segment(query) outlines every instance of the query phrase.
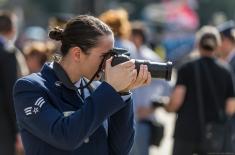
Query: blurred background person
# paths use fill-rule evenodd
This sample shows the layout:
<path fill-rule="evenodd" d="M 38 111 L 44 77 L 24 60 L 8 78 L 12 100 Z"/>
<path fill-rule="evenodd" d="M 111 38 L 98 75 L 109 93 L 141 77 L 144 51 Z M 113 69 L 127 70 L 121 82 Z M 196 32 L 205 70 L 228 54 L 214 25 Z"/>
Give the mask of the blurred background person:
<path fill-rule="evenodd" d="M 231 20 L 226 22 L 225 22 L 219 25 L 218 28 L 219 31 L 221 35 L 222 40 L 222 44 L 219 52 L 220 56 L 221 59 L 230 64 L 231 67 L 233 71 L 234 74 L 235 72 L 235 22 Z"/>
<path fill-rule="evenodd" d="M 0 76 L 0 133 L 0 155 L 14 155 L 16 151 L 23 152 L 23 147 L 21 143 L 21 139 L 17 129 L 14 109 L 13 106 L 13 95 L 12 97 L 13 86 L 17 78 L 28 73 L 24 58 L 21 52 L 14 46 L 14 42 L 16 37 L 16 16 L 11 12 L 5 11 L 1 11 L 0 14 Z M 17 147 L 17 150 L 14 148 Z"/>
<path fill-rule="evenodd" d="M 115 10 L 108 10 L 102 13 L 99 18 L 109 26 L 111 26 L 110 27 L 114 33 L 115 41 L 114 45 L 115 47 L 127 49 L 130 53 L 131 57 L 135 57 L 136 52 L 136 48 L 134 44 L 130 41 L 129 42 L 131 31 L 131 26 L 130 22 L 128 18 L 128 13 L 126 10 L 122 9 L 117 9 Z"/>
<path fill-rule="evenodd" d="M 29 42 L 24 45 L 23 52 L 26 58 L 27 65 L 30 73 L 34 73 L 39 72 L 45 62 L 49 60 L 55 50 L 55 48 L 54 44 L 52 44 L 45 42 L 36 41 L 32 42 Z"/>
<path fill-rule="evenodd" d="M 48 25 L 49 29 L 51 29 L 55 27 L 65 28 L 65 26 L 68 20 L 72 18 L 73 17 L 75 16 L 73 14 L 65 13 L 59 13 L 55 15 L 50 17 L 48 21 Z"/>
<path fill-rule="evenodd" d="M 136 48 L 136 58 L 141 59 L 143 58 L 144 59 L 155 61 L 163 61 L 152 49 L 148 47 L 149 45 L 148 46 L 147 28 L 145 24 L 144 26 L 144 23 L 140 21 L 133 21 L 131 25 L 131 35 L 130 39 L 132 43 L 133 42 Z"/>
<path fill-rule="evenodd" d="M 68 20 L 72 18 L 73 17 L 75 16 L 73 14 L 65 13 L 59 13 L 57 14 L 56 14 L 50 17 L 48 21 L 48 28 L 49 30 L 55 27 L 58 27 L 63 29 L 65 26 Z M 60 51 L 61 43 L 57 41 L 51 40 L 53 39 L 49 39 L 46 41 L 50 44 L 54 44 L 55 55 L 56 54 L 61 54 Z"/>
<path fill-rule="evenodd" d="M 219 108 L 225 113 L 230 116 L 234 114 L 234 100 L 229 100 L 234 97 L 234 88 L 230 71 L 224 66 L 220 63 L 217 60 L 214 56 L 215 50 L 216 52 L 221 44 L 220 36 L 218 30 L 214 27 L 210 26 L 206 26 L 201 28 L 197 35 L 197 46 L 200 54 L 200 58 L 186 63 L 178 70 L 178 77 L 175 88 L 171 96 L 169 104 L 165 107 L 168 112 L 175 112 L 178 114 L 177 117 L 174 136 L 175 141 L 174 142 L 173 155 L 188 155 L 197 153 L 198 155 L 205 154 L 209 152 L 203 152 L 201 146 L 200 148 L 200 143 L 202 139 L 201 120 L 199 114 L 199 102 L 198 95 L 196 90 L 198 89 L 196 76 L 195 75 L 195 65 L 198 65 L 199 74 L 198 77 L 200 78 L 201 96 L 203 105 L 205 123 L 214 122 L 220 122 L 219 112 L 217 110 L 217 106 L 214 99 L 216 99 L 219 104 Z M 211 80 L 214 85 L 215 90 L 211 90 L 211 86 L 209 80 Z M 219 95 L 214 96 L 213 92 Z M 208 76 L 211 77 L 211 79 L 208 79 Z M 209 71 L 205 69 L 208 67 Z M 207 76 L 206 74 L 211 74 Z"/>
<path fill-rule="evenodd" d="M 148 155 L 149 153 L 150 141 L 152 135 L 151 134 L 151 126 L 150 124 L 153 120 L 155 123 L 155 115 L 154 117 L 155 108 L 152 104 L 153 101 L 162 96 L 169 96 L 170 92 L 170 85 L 166 82 L 167 81 L 154 79 L 149 86 L 146 86 L 137 90 L 133 91 L 133 98 L 135 111 L 136 123 L 136 132 L 134 144 L 131 153 L 131 155 Z M 137 49 L 136 56 L 135 54 L 135 59 L 148 60 L 154 61 L 157 62 L 162 62 L 161 58 L 150 49 L 147 45 L 147 33 L 145 25 L 141 22 L 140 21 L 136 21 L 132 23 L 131 38 L 131 40 L 135 45 Z"/>
<path fill-rule="evenodd" d="M 30 42 L 39 41 L 46 41 L 48 37 L 47 38 L 47 33 L 45 29 L 43 27 L 39 26 L 29 26 L 27 27 L 23 30 L 19 32 L 19 37 L 18 35 L 15 45 L 16 43 L 17 48 L 18 48 L 22 51 L 23 51 L 24 45 L 25 44 Z"/>
<path fill-rule="evenodd" d="M 230 20 L 223 23 L 222 23 L 217 27 L 220 32 L 222 40 L 222 45 L 218 53 L 218 55 L 224 62 L 228 63 L 232 71 L 233 75 L 233 82 L 235 82 L 235 22 L 232 20 Z M 234 123 L 231 124 L 231 130 L 235 131 L 235 114 L 230 121 Z M 235 151 L 235 149 L 233 145 L 232 147 L 234 148 L 233 151 Z"/>

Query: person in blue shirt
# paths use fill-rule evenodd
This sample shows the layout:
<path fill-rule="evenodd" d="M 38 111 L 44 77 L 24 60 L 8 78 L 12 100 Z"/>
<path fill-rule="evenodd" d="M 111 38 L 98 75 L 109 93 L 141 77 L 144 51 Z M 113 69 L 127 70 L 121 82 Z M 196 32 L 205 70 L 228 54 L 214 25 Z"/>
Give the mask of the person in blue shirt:
<path fill-rule="evenodd" d="M 26 155 L 127 155 L 132 147 L 134 135 L 133 105 L 130 90 L 149 84 L 151 81 L 151 76 L 146 66 L 142 65 L 138 74 L 133 60 L 128 61 L 115 66 L 111 66 L 112 57 L 108 59 L 102 64 L 106 55 L 113 49 L 114 43 L 113 33 L 109 27 L 97 18 L 87 15 L 81 15 L 71 19 L 66 25 L 64 29 L 55 28 L 49 32 L 49 37 L 62 43 L 61 50 L 62 56 L 60 60 L 45 64 L 40 72 L 29 75 L 20 79 L 15 83 L 13 95 L 16 115 Z M 91 83 L 92 79 L 97 80 L 101 78 L 103 71 L 104 75 L 103 82 L 96 81 Z M 99 66 L 104 66 L 101 70 Z"/>

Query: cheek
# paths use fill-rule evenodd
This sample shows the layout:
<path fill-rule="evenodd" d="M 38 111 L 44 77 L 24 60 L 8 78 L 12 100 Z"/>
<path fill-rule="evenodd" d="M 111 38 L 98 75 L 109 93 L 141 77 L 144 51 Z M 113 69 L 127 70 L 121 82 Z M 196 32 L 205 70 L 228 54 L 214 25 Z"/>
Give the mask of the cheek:
<path fill-rule="evenodd" d="M 94 67 L 95 71 L 97 71 L 100 65 L 101 61 L 97 60 L 99 61 L 94 62 Z"/>
<path fill-rule="evenodd" d="M 96 59 L 94 60 L 95 59 L 89 61 L 89 66 L 88 64 L 87 69 L 91 71 L 93 74 L 97 71 L 99 66 L 101 62 L 102 61 L 100 61 Z"/>

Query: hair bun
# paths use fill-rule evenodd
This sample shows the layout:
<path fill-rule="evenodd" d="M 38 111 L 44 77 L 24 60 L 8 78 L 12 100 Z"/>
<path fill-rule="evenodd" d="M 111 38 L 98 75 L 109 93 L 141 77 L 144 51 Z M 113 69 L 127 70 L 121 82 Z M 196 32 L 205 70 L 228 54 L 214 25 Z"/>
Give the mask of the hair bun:
<path fill-rule="evenodd" d="M 62 29 L 58 27 L 55 28 L 49 32 L 49 37 L 52 39 L 59 41 L 63 39 L 63 29 Z"/>

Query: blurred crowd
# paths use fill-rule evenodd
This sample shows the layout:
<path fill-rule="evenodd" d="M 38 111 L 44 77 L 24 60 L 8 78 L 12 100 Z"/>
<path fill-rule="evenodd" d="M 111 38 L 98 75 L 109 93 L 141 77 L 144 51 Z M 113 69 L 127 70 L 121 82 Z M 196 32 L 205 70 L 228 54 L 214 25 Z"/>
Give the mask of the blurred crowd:
<path fill-rule="evenodd" d="M 165 35 L 165 39 L 159 44 L 153 42 L 151 28 L 144 21 L 130 21 L 128 18 L 128 12 L 122 9 L 104 11 L 99 17 L 104 22 L 110 26 L 115 36 L 115 47 L 124 48 L 130 52 L 130 57 L 134 59 L 148 60 L 158 62 L 165 62 L 169 60 L 174 62 L 174 68 L 171 81 L 167 81 L 163 79 L 153 79 L 150 85 L 133 91 L 133 95 L 136 124 L 136 132 L 134 144 L 130 155 L 149 155 L 149 149 L 151 145 L 160 146 L 162 137 L 164 134 L 164 128 L 155 114 L 156 109 L 160 107 L 169 112 L 175 112 L 177 115 L 174 135 L 175 143 L 174 141 L 173 155 L 189 155 L 195 153 L 201 154 L 201 149 L 199 145 L 201 131 L 202 122 L 220 122 L 219 111 L 222 111 L 226 117 L 233 120 L 233 116 L 235 112 L 235 104 L 234 100 L 235 94 L 233 83 L 235 70 L 235 25 L 234 21 L 229 21 L 217 26 L 204 26 L 196 33 L 198 23 L 196 20 L 196 15 L 192 12 L 188 13 L 192 16 L 189 27 L 186 23 L 183 29 L 178 32 L 174 31 L 174 39 L 180 38 L 178 43 L 183 46 L 175 46 L 176 43 L 167 38 L 171 35 L 169 30 Z M 23 32 L 17 32 L 17 15 L 9 11 L 1 11 L 0 14 L 0 155 L 24 155 L 24 150 L 15 118 L 12 95 L 12 89 L 15 82 L 18 78 L 29 74 L 36 73 L 40 70 L 44 63 L 57 59 L 57 55 L 60 55 L 60 44 L 49 39 L 47 35 L 47 30 L 56 27 L 63 29 L 66 22 L 75 15 L 67 14 L 60 14 L 49 19 L 47 29 L 37 26 L 27 27 Z M 194 73 L 194 66 L 197 66 L 198 72 Z M 187 35 L 182 36 L 187 30 Z M 154 134 L 153 129 L 158 129 Z M 170 49 L 170 53 L 165 52 Z M 201 110 L 203 113 L 198 114 Z"/>

